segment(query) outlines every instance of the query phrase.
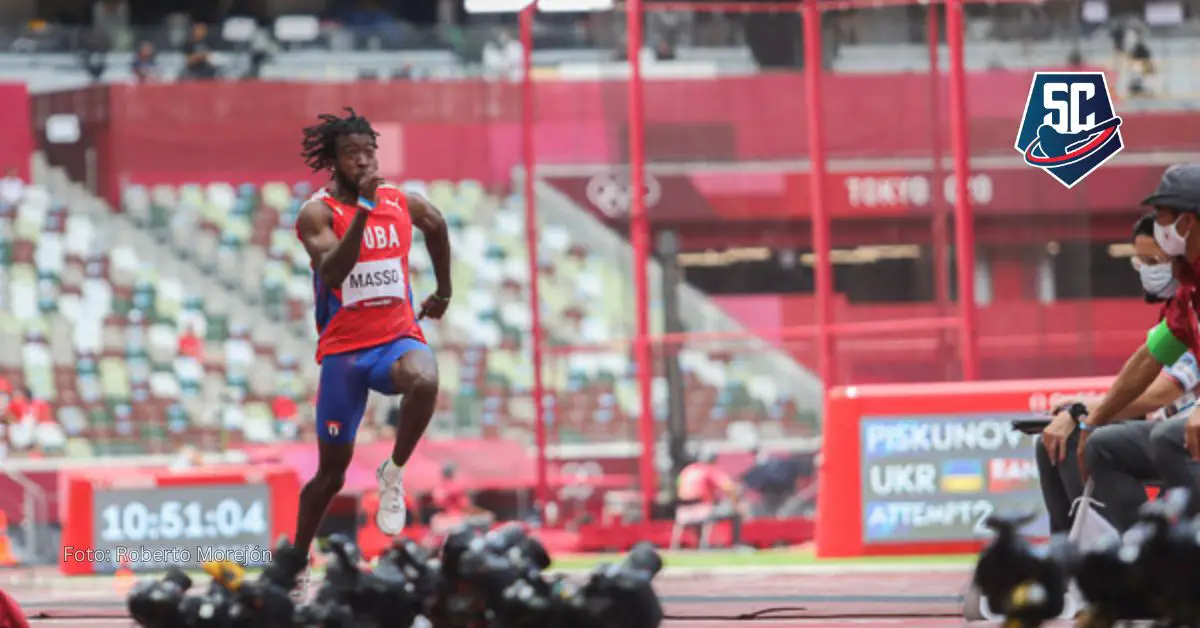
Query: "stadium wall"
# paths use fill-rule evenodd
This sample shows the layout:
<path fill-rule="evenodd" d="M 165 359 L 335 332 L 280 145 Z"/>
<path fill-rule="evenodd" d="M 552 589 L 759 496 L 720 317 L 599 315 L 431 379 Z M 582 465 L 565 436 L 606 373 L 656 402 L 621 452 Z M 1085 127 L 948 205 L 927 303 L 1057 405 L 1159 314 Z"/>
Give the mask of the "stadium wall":
<path fill-rule="evenodd" d="M 0 176 L 4 176 L 9 168 L 16 168 L 19 176 L 28 181 L 31 175 L 31 158 L 33 150 L 33 138 L 29 125 L 31 101 L 25 84 L 0 84 L 0 139 Z"/>
<path fill-rule="evenodd" d="M 1002 299 L 979 308 L 979 339 L 982 377 L 989 380 L 1040 378 L 1113 373 L 1119 370 L 1133 348 L 1145 336 L 1145 330 L 1155 322 L 1158 310 L 1137 299 L 1104 299 L 1068 300 L 1044 303 L 1034 299 Z M 839 342 L 840 358 L 851 380 L 861 384 L 939 381 L 946 369 L 937 351 L 939 333 L 932 330 L 886 339 L 845 339 Z M 768 330 L 808 326 L 816 323 L 812 295 L 747 295 L 715 297 L 717 304 L 749 329 Z M 937 303 L 852 304 L 841 294 L 835 296 L 834 315 L 837 321 L 908 320 L 939 316 Z M 812 343 L 772 339 L 767 331 L 764 338 L 803 360 L 811 359 Z"/>
<path fill-rule="evenodd" d="M 92 162 L 98 190 L 114 201 L 122 183 L 174 183 L 294 181 L 308 176 L 298 158 L 299 128 L 314 121 L 315 115 L 351 105 L 374 121 L 391 150 L 382 156 L 388 175 L 419 179 L 474 179 L 506 187 L 520 158 L 520 84 L 462 81 L 452 82 L 269 83 L 255 82 L 101 86 L 34 97 L 34 120 L 41 146 L 45 147 L 46 118 L 52 113 L 74 113 L 84 130 L 79 144 L 51 150 L 54 165 L 73 164 L 73 174 Z M 654 80 L 646 82 L 646 155 L 650 162 L 741 162 L 795 160 L 806 156 L 803 76 L 799 73 L 769 73 L 712 80 Z M 933 125 L 928 115 L 905 115 L 922 111 L 928 98 L 927 77 L 903 74 L 827 76 L 825 106 L 841 115 L 827 118 L 830 159 L 893 159 L 929 156 Z M 624 81 L 557 81 L 536 82 L 538 162 L 546 164 L 618 164 L 624 162 L 627 112 Z M 1028 72 L 993 70 L 969 75 L 971 148 L 976 155 L 1012 155 L 1014 111 L 1020 111 L 1028 86 Z M 1191 151 L 1195 144 L 1180 130 L 1198 122 L 1195 112 L 1170 111 L 1126 115 L 1123 130 L 1130 151 Z"/>

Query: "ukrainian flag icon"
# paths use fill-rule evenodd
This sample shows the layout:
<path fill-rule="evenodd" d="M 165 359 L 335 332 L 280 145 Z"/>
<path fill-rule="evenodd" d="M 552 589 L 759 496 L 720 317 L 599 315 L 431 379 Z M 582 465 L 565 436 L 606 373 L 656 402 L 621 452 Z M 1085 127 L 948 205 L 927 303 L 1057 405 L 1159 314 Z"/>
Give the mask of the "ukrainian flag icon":
<path fill-rule="evenodd" d="M 940 483 L 941 491 L 949 493 L 963 493 L 982 492 L 984 484 L 982 462 L 978 460 L 949 460 L 942 463 Z"/>

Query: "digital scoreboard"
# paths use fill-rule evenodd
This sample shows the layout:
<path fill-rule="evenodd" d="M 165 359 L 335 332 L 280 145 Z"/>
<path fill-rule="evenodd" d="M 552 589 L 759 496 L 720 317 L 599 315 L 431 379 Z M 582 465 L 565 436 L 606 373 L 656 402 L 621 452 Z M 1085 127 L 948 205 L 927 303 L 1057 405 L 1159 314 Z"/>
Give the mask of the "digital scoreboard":
<path fill-rule="evenodd" d="M 290 536 L 295 523 L 300 485 L 293 469 L 273 466 L 225 466 L 177 471 L 162 469 L 96 469 L 66 472 L 61 568 L 67 574 L 110 573 L 123 566 L 134 570 L 161 571 L 172 565 L 190 569 L 212 560 L 230 560 L 250 567 L 270 563 L 273 546 L 281 535 Z"/>
<path fill-rule="evenodd" d="M 976 413 L 931 416 L 864 417 L 860 420 L 862 532 L 863 543 L 902 543 L 916 541 L 967 541 L 991 538 L 984 521 L 993 513 L 1039 513 L 1038 522 L 1024 531 L 1034 535 L 1048 535 L 1048 524 L 1039 486 L 1034 453 L 1034 438 L 1011 429 L 1011 420 L 1030 414 Z"/>
<path fill-rule="evenodd" d="M 1045 412 L 1066 399 L 1091 399 L 1102 395 L 1111 381 L 1108 377 L 1060 380 L 1037 380 L 861 386 L 830 389 L 826 399 L 815 546 L 819 557 L 901 554 L 943 554 L 977 552 L 992 536 L 983 523 L 990 514 L 1042 514 L 1025 532 L 1033 537 L 1049 533 L 1034 459 L 1034 438 L 1012 429 L 1011 420 Z"/>

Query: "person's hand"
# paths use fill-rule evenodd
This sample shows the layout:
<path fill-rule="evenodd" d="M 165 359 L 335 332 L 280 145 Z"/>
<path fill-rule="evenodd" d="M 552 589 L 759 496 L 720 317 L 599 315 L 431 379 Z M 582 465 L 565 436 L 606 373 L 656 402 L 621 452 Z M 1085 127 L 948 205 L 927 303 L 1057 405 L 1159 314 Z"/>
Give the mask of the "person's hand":
<path fill-rule="evenodd" d="M 376 196 L 379 186 L 386 182 L 385 178 L 375 171 L 368 171 L 361 176 L 357 183 L 359 195 L 373 203 L 378 203 Z"/>
<path fill-rule="evenodd" d="M 428 318 L 436 320 L 440 320 L 443 316 L 450 302 L 449 296 L 442 296 L 438 294 L 433 294 L 426 298 L 422 304 L 418 319 L 423 319 Z"/>
<path fill-rule="evenodd" d="M 1193 412 L 1189 417 L 1186 423 L 1184 431 L 1185 446 L 1195 459 L 1200 460 L 1200 413 Z"/>
<path fill-rule="evenodd" d="M 1077 454 L 1077 458 L 1080 474 L 1081 482 L 1086 485 L 1088 478 L 1088 473 L 1086 464 L 1085 449 L 1086 443 L 1091 430 L 1081 430 L 1078 440 Z"/>
<path fill-rule="evenodd" d="M 1065 459 L 1067 451 L 1067 442 L 1077 426 L 1075 419 L 1071 416 L 1068 410 L 1064 409 L 1054 414 L 1052 421 L 1041 434 L 1042 443 L 1048 453 L 1051 463 L 1057 465 Z"/>

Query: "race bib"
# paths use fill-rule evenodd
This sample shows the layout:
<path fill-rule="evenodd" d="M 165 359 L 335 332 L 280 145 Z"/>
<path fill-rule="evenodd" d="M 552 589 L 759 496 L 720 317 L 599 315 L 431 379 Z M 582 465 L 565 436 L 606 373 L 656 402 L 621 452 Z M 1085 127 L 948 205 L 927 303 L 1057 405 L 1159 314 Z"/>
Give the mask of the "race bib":
<path fill-rule="evenodd" d="M 400 258 L 389 259 L 363 262 L 356 264 L 342 285 L 342 296 L 343 306 L 349 307 L 357 305 L 373 305 L 377 302 L 381 303 L 393 300 L 404 300 L 407 296 L 407 281 Z"/>

